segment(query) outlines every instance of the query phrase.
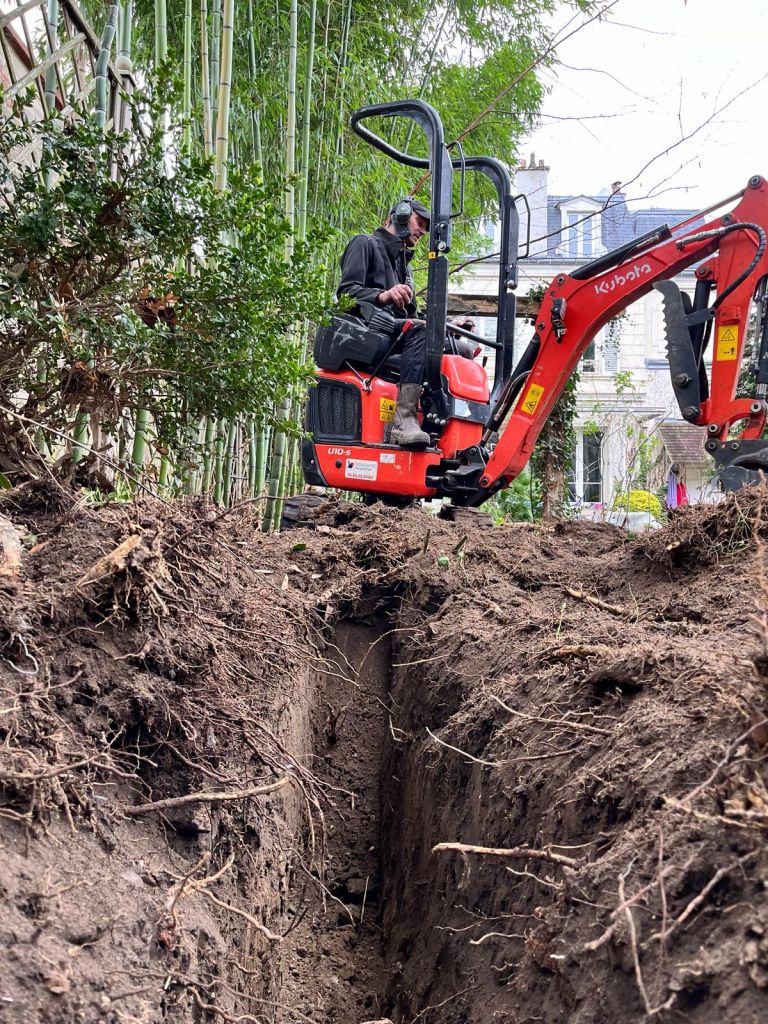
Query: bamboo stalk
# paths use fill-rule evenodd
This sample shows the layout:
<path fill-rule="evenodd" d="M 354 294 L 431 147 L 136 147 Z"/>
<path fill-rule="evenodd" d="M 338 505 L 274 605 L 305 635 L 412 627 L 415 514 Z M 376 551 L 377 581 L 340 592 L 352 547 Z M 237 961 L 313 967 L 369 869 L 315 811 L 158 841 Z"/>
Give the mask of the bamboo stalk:
<path fill-rule="evenodd" d="M 323 67 L 322 84 L 319 103 L 320 117 L 320 123 L 318 133 L 318 148 L 320 156 L 320 162 L 322 166 L 322 158 L 325 141 L 325 128 L 327 104 L 328 61 L 326 60 Z M 331 6 L 331 0 L 327 0 L 324 30 L 323 53 L 328 55 Z M 315 175 L 312 209 L 313 215 L 317 215 L 319 200 L 321 175 Z"/>
<path fill-rule="evenodd" d="M 182 145 L 185 152 L 189 153 L 191 149 L 192 134 L 191 117 L 192 75 L 192 0 L 185 0 L 183 43 L 183 92 L 182 115 L 183 120 L 182 139 Z"/>
<path fill-rule="evenodd" d="M 159 66 L 167 57 L 167 13 L 166 0 L 155 0 L 155 67 Z"/>
<path fill-rule="evenodd" d="M 291 0 L 289 16 L 289 55 L 287 93 L 288 100 L 286 121 L 285 172 L 286 179 L 284 207 L 290 230 L 286 237 L 284 250 L 286 261 L 290 262 L 294 250 L 295 204 L 295 193 L 293 183 L 295 167 L 296 115 L 296 80 L 298 37 L 298 11 L 297 0 Z M 291 397 L 287 396 L 281 402 L 276 414 L 277 423 L 269 469 L 270 473 L 269 489 L 262 529 L 267 533 L 274 522 L 279 523 L 286 477 L 286 435 L 279 425 L 288 421 L 291 409 Z M 290 328 L 291 334 L 296 343 L 295 327 Z"/>
<path fill-rule="evenodd" d="M 286 483 L 290 476 L 290 464 L 291 460 L 290 445 L 284 433 L 283 436 L 285 440 L 284 453 L 281 463 L 281 468 L 277 495 L 272 512 L 271 527 L 273 531 L 279 531 L 286 490 Z"/>
<path fill-rule="evenodd" d="M 352 14 L 352 0 L 348 0 L 342 35 L 341 48 L 339 59 L 339 73 L 337 77 L 334 101 L 334 107 L 337 111 L 337 125 L 341 126 L 344 122 L 343 113 L 346 79 L 344 72 L 347 64 L 349 37 Z M 344 153 L 344 133 L 339 126 L 337 131 L 335 153 L 335 157 L 332 162 L 331 171 L 330 196 L 334 198 L 336 190 L 337 171 Z M 337 223 L 341 221 L 341 213 L 340 208 Z"/>
<path fill-rule="evenodd" d="M 208 15 L 207 0 L 200 0 L 200 45 L 201 67 L 201 93 L 203 128 L 204 154 L 206 159 L 210 159 L 213 153 L 212 132 L 212 121 L 210 87 L 210 76 L 208 42 Z"/>
<path fill-rule="evenodd" d="M 218 107 L 216 131 L 216 188 L 222 190 L 226 187 L 227 177 L 227 161 L 229 138 L 230 98 L 231 94 L 234 23 L 234 0 L 223 0 L 223 21 L 221 37 L 221 63 L 218 98 Z"/>
<path fill-rule="evenodd" d="M 286 435 L 279 425 L 287 420 L 290 410 L 289 399 L 284 399 L 279 405 L 276 411 L 277 424 L 274 433 L 271 457 L 269 461 L 269 475 L 268 494 L 262 526 L 263 532 L 270 532 L 275 516 L 275 510 L 280 503 L 281 489 L 281 484 L 284 480 L 284 466 L 286 455 Z"/>
<path fill-rule="evenodd" d="M 257 73 L 256 51 L 253 27 L 253 0 L 248 0 L 247 25 L 249 71 L 251 82 L 255 84 Z M 252 142 L 255 162 L 263 169 L 263 159 L 260 116 L 258 107 L 254 104 L 251 110 L 251 124 Z"/>
<path fill-rule="evenodd" d="M 237 429 L 238 425 L 237 418 L 233 417 L 229 424 L 227 434 L 226 445 L 224 455 L 224 463 L 222 477 L 222 488 L 221 503 L 228 506 L 231 502 L 234 466 L 235 462 L 235 450 L 237 435 Z"/>
<path fill-rule="evenodd" d="M 160 490 L 166 487 L 170 476 L 171 462 L 168 454 L 162 454 L 160 462 L 160 467 L 158 479 L 158 484 Z"/>
<path fill-rule="evenodd" d="M 55 52 L 58 46 L 59 10 L 59 0 L 48 0 L 47 16 L 49 33 L 47 43 L 47 53 L 51 54 Z M 45 98 L 47 114 L 54 115 L 56 108 L 56 69 L 54 64 L 47 68 L 45 74 Z"/>
<path fill-rule="evenodd" d="M 203 465 L 201 489 L 203 494 L 208 494 L 211 488 L 212 480 L 213 450 L 216 427 L 215 421 L 212 416 L 208 416 L 205 421 L 204 427 L 203 450 Z"/>
<path fill-rule="evenodd" d="M 148 410 L 144 409 L 139 409 L 136 414 L 134 436 L 131 459 L 131 463 L 135 474 L 139 475 L 143 469 L 146 456 L 147 444 L 147 433 L 150 419 Z"/>
<path fill-rule="evenodd" d="M 216 428 L 214 470 L 214 502 L 218 505 L 222 504 L 223 484 L 224 440 L 224 421 L 218 421 Z"/>
<path fill-rule="evenodd" d="M 307 54 L 305 74 L 302 119 L 302 145 L 297 232 L 299 239 L 303 240 L 306 236 L 308 187 L 311 123 L 312 82 L 314 70 L 315 37 L 316 21 L 316 8 L 317 0 L 311 0 L 310 9 L 310 22 L 308 31 Z"/>
<path fill-rule="evenodd" d="M 219 61 L 221 38 L 221 0 L 212 0 L 210 56 L 210 95 L 212 112 L 218 105 Z"/>
<path fill-rule="evenodd" d="M 123 74 L 128 74 L 132 71 L 131 55 L 132 20 L 133 12 L 133 0 L 124 0 L 121 10 L 119 38 L 118 39 L 118 61 L 119 65 L 118 69 Z"/>
<path fill-rule="evenodd" d="M 298 33 L 298 11 L 297 0 L 290 0 L 289 27 L 289 57 L 287 91 L 288 104 L 287 102 L 285 165 L 286 184 L 285 205 L 285 212 L 292 232 L 295 226 L 295 192 L 293 181 L 295 170 L 296 134 L 296 96 Z M 291 233 L 286 239 L 286 257 L 290 259 L 293 253 L 293 237 Z"/>
<path fill-rule="evenodd" d="M 249 493 L 252 498 L 257 496 L 256 488 L 257 472 L 256 424 L 255 419 L 250 417 L 248 427 L 249 434 L 248 455 L 248 489 Z"/>
<path fill-rule="evenodd" d="M 270 433 L 270 429 L 265 417 L 262 417 L 259 427 L 256 440 L 256 475 L 253 492 L 255 497 L 261 496 L 265 486 L 266 478 L 267 458 L 269 450 Z"/>
<path fill-rule="evenodd" d="M 102 36 L 101 43 L 96 65 L 95 84 L 96 104 L 95 117 L 97 125 L 102 132 L 105 128 L 107 116 L 108 70 L 112 45 L 116 32 L 119 9 L 119 4 L 115 1 L 109 8 L 107 23 Z"/>

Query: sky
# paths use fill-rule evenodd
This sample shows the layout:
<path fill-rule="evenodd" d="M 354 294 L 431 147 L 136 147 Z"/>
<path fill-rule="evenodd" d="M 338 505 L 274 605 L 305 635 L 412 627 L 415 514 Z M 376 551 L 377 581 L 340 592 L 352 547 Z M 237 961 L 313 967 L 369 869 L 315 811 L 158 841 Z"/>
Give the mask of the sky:
<path fill-rule="evenodd" d="M 768 174 L 768 5 L 750 0 L 617 0 L 606 19 L 592 22 L 556 49 L 557 67 L 539 74 L 549 91 L 544 103 L 540 128 L 520 146 L 520 155 L 528 159 L 532 151 L 550 167 L 549 194 L 597 194 L 620 180 L 629 199 L 640 205 L 701 209 L 742 189 L 753 173 Z M 553 20 L 555 30 L 564 27 L 574 13 L 564 5 Z M 571 22 L 565 33 L 575 27 L 583 17 Z"/>

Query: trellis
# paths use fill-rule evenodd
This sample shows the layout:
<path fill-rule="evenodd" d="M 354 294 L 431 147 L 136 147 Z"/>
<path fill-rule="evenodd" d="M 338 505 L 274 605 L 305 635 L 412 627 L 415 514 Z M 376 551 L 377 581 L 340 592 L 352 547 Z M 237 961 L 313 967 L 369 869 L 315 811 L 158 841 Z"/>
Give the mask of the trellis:
<path fill-rule="evenodd" d="M 33 91 L 24 109 L 24 117 L 31 121 L 54 111 L 61 116 L 72 115 L 77 108 L 87 105 L 97 83 L 97 64 L 102 45 L 73 0 L 16 0 L 16 7 L 0 16 L 0 79 L 3 85 L 3 104 L 6 110 L 15 99 L 28 91 Z M 107 66 L 107 127 L 122 131 L 128 127 L 130 111 L 122 97 L 132 92 L 135 83 L 128 63 L 121 67 L 110 61 Z"/>

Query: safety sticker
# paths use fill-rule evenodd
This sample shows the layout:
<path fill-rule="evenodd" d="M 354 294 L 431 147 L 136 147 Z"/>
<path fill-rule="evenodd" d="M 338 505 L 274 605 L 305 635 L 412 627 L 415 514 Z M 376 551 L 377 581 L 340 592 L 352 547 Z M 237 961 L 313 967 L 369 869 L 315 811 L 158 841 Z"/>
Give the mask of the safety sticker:
<path fill-rule="evenodd" d="M 394 418 L 395 404 L 396 404 L 394 399 L 384 398 L 380 398 L 379 402 L 380 406 L 380 422 L 393 422 Z"/>
<path fill-rule="evenodd" d="M 737 359 L 738 351 L 738 341 L 739 339 L 738 326 L 734 325 L 718 327 L 716 355 L 717 361 L 728 361 Z"/>
<path fill-rule="evenodd" d="M 345 477 L 352 479 L 375 481 L 377 479 L 378 467 L 378 462 L 369 460 L 351 459 L 346 459 Z"/>
<path fill-rule="evenodd" d="M 544 388 L 535 384 L 531 384 L 525 397 L 522 402 L 522 411 L 530 415 L 533 415 L 544 393 Z"/>
<path fill-rule="evenodd" d="M 379 457 L 379 461 L 382 463 L 386 463 L 393 464 L 396 462 L 396 456 L 394 452 L 382 452 Z"/>

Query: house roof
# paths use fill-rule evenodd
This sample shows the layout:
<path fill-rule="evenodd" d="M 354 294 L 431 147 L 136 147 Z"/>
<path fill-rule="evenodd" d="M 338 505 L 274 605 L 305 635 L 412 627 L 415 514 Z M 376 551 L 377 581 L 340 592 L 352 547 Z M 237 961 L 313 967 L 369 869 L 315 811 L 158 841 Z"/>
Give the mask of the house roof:
<path fill-rule="evenodd" d="M 657 429 L 670 459 L 674 463 L 700 466 L 707 464 L 708 458 L 704 449 L 704 443 L 706 436 L 705 430 L 700 427 L 682 420 L 667 420 L 658 421 Z"/>
<path fill-rule="evenodd" d="M 549 236 L 546 253 L 539 253 L 534 260 L 561 261 L 568 258 L 561 229 L 562 225 L 561 207 L 565 204 L 573 204 L 583 200 L 603 208 L 599 215 L 600 231 L 600 241 L 605 251 L 610 251 L 639 236 L 666 224 L 671 227 L 695 215 L 695 210 L 675 208 L 653 208 L 633 210 L 627 205 L 625 193 L 618 192 L 608 196 L 581 196 L 547 195 L 547 232 Z M 690 223 L 689 228 L 704 223 L 704 218 L 700 217 Z"/>

